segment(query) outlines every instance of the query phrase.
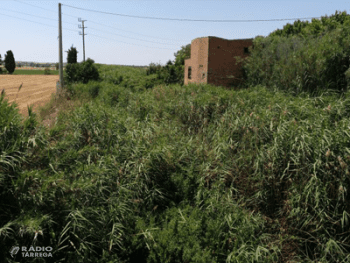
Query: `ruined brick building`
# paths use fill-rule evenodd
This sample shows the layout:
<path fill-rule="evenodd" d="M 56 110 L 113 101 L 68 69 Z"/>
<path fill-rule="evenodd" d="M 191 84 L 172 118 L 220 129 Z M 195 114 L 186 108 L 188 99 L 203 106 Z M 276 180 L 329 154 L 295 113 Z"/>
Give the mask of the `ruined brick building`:
<path fill-rule="evenodd" d="M 241 63 L 235 65 L 236 61 L 235 56 L 240 56 L 244 58 L 248 56 L 248 47 L 253 45 L 253 39 L 247 39 L 229 40 L 211 36 L 198 38 L 191 41 L 191 57 L 185 60 L 184 85 L 191 83 L 201 83 L 212 84 L 217 86 L 221 85 L 225 87 L 239 83 Z"/>

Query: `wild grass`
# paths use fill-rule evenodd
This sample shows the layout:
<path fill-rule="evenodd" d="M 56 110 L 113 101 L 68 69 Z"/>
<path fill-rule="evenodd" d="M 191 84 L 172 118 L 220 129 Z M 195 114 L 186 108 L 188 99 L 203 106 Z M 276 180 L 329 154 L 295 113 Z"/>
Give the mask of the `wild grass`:
<path fill-rule="evenodd" d="M 128 262 L 132 261 L 149 262 L 249 262 L 273 262 L 291 260 L 316 260 L 321 261 L 346 260 L 349 253 L 348 232 L 348 173 L 350 124 L 348 107 L 349 101 L 336 95 L 324 95 L 315 98 L 305 95 L 295 96 L 276 90 L 272 92 L 262 86 L 234 91 L 208 85 L 170 86 L 159 85 L 147 90 L 140 87 L 126 88 L 106 81 L 85 84 L 72 84 L 67 91 L 72 100 L 84 99 L 85 103 L 70 111 L 63 111 L 57 117 L 55 126 L 49 130 L 39 125 L 32 128 L 33 132 L 23 136 L 24 128 L 16 122 L 15 111 L 2 100 L 2 106 L 12 118 L 12 126 L 2 123 L 3 137 L 7 133 L 6 145 L 2 149 L 12 148 L 1 155 L 2 196 L 7 195 L 13 207 L 2 202 L 3 212 L 1 233 L 5 238 L 2 244 L 9 251 L 14 241 L 30 243 L 36 235 L 35 244 L 54 246 L 55 260 L 63 259 L 76 262 Z"/>

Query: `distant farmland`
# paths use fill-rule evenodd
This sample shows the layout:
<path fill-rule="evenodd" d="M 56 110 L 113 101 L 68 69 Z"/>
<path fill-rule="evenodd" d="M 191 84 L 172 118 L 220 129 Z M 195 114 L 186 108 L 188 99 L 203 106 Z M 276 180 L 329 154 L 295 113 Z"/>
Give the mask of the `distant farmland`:
<path fill-rule="evenodd" d="M 56 68 L 54 67 L 34 67 L 24 66 L 20 67 L 16 66 L 15 72 L 19 70 L 41 70 L 43 71 L 47 68 L 53 71 L 56 71 Z M 0 68 L 6 68 L 3 66 L 4 65 L 0 66 Z M 65 70 L 65 67 L 62 69 Z"/>

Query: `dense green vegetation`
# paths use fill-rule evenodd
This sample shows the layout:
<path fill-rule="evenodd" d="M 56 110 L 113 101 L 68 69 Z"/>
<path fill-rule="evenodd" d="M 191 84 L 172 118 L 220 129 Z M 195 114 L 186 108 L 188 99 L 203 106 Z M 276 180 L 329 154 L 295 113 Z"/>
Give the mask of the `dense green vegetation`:
<path fill-rule="evenodd" d="M 330 17 L 322 17 L 321 21 L 313 18 L 312 23 L 296 21 L 293 25 L 288 24 L 281 30 L 277 30 L 266 37 L 256 37 L 254 41 L 254 48 L 251 53 L 250 57 L 246 59 L 246 63 L 243 68 L 246 78 L 245 86 L 253 86 L 257 84 L 261 84 L 268 87 L 278 87 L 279 90 L 285 90 L 297 94 L 302 91 L 306 91 L 311 94 L 315 95 L 327 88 L 341 92 L 346 90 L 350 77 L 350 72 L 349 68 L 350 64 L 349 56 L 350 52 L 350 19 L 346 12 L 338 13 L 338 11 Z"/>
<path fill-rule="evenodd" d="M 61 110 L 54 126 L 49 129 L 42 125 L 40 118 L 30 111 L 28 119 L 22 120 L 16 107 L 8 105 L 2 94 L 0 101 L 0 244 L 2 248 L 0 256 L 10 262 L 42 262 L 17 255 L 15 260 L 8 254 L 12 246 L 53 246 L 53 258 L 46 258 L 45 262 L 204 262 L 346 262 L 350 260 L 349 222 L 350 204 L 349 195 L 350 181 L 348 164 L 350 160 L 350 103 L 347 78 L 348 67 L 350 18 L 347 14 L 337 14 L 321 23 L 335 25 L 314 31 L 319 23 L 314 21 L 307 25 L 296 23 L 296 28 L 303 28 L 307 34 L 302 41 L 295 26 L 287 26 L 265 38 L 257 37 L 249 58 L 244 61 L 245 84 L 239 89 L 229 89 L 207 85 L 166 84 L 160 73 L 168 69 L 153 64 L 147 69 L 95 64 L 90 60 L 89 69 L 98 69 L 98 78 L 84 84 L 82 79 L 67 79 L 66 95 L 73 103 L 84 102 L 73 110 Z M 322 38 L 315 39 L 314 34 L 322 34 Z"/>

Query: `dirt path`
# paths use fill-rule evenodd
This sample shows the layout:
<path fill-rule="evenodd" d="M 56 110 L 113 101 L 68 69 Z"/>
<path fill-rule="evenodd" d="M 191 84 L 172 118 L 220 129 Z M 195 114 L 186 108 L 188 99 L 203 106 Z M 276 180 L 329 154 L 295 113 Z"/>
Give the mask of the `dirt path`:
<path fill-rule="evenodd" d="M 32 106 L 35 113 L 39 106 L 43 106 L 50 101 L 51 94 L 56 92 L 56 83 L 59 79 L 59 76 L 35 75 L 0 75 L 0 93 L 4 88 L 6 93 L 6 98 L 8 98 L 10 104 L 16 100 L 20 113 L 24 116 L 28 116 L 27 105 L 35 104 Z M 21 89 L 18 93 L 18 89 L 23 82 L 23 84 Z"/>

